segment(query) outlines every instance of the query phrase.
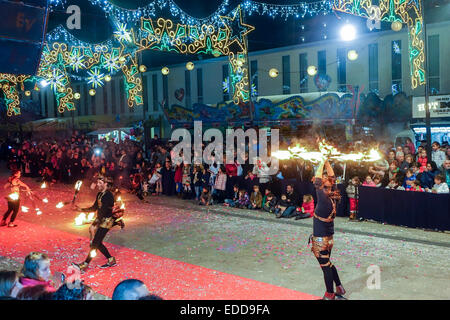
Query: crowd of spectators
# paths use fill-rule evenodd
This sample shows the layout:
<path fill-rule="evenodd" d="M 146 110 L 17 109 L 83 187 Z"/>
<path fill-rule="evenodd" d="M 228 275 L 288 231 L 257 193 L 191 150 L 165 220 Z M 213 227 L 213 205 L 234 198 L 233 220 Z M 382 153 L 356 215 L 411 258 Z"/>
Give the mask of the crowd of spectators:
<path fill-rule="evenodd" d="M 0 271 L 0 300 L 94 300 L 94 291 L 78 277 L 67 277 L 62 273 L 56 273 L 52 274 L 50 258 L 47 254 L 39 252 L 32 252 L 26 256 L 22 267 L 20 271 L 12 271 L 4 270 Z M 126 279 L 116 285 L 112 296 L 112 300 L 164 300 L 157 295 L 150 294 L 146 286 L 142 281 L 135 279 Z M 68 273 L 73 273 L 69 269 Z"/>
<path fill-rule="evenodd" d="M 161 140 L 158 136 L 152 138 L 146 151 L 141 144 L 127 139 L 117 144 L 111 141 L 91 139 L 76 132 L 68 139 L 27 139 L 18 144 L 8 143 L 8 168 L 20 168 L 24 175 L 37 178 L 50 183 L 73 183 L 78 180 L 93 181 L 97 175 L 111 176 L 117 188 L 128 190 L 144 202 L 154 195 L 176 196 L 183 199 L 196 201 L 200 205 L 210 206 L 219 204 L 232 207 L 266 211 L 274 214 L 278 218 L 293 217 L 297 219 L 311 217 L 314 207 L 312 194 L 301 194 L 295 187 L 296 182 L 311 182 L 316 167 L 310 162 L 294 159 L 280 161 L 279 170 L 274 176 L 269 174 L 269 164 L 259 159 L 249 162 L 249 151 L 259 150 L 260 146 L 256 141 L 245 147 L 245 163 L 191 165 L 183 163 L 181 154 L 174 154 L 174 143 Z M 409 140 L 402 146 L 394 148 L 393 144 L 371 140 L 341 144 L 330 139 L 342 152 L 355 152 L 362 151 L 370 146 L 376 146 L 382 156 L 381 160 L 374 163 L 365 163 L 349 162 L 345 164 L 336 162 L 332 163 L 338 183 L 345 183 L 351 203 L 357 197 L 359 185 L 410 191 L 420 191 L 436 193 L 448 193 L 450 181 L 450 147 L 436 142 L 432 144 L 432 156 L 429 160 L 423 145 L 417 147 Z M 317 137 L 291 141 L 289 145 L 302 144 L 313 150 Z M 225 162 L 216 156 L 215 162 Z M 285 149 L 288 145 L 282 144 L 279 149 Z"/>

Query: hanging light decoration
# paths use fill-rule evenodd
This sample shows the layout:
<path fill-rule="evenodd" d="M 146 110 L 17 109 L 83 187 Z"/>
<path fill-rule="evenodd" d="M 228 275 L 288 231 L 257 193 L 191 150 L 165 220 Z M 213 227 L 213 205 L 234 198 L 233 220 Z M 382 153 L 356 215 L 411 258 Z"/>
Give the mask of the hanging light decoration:
<path fill-rule="evenodd" d="M 147 71 L 147 67 L 145 65 L 141 65 L 140 67 L 139 65 L 139 71 L 143 73 Z"/>
<path fill-rule="evenodd" d="M 190 62 L 189 61 L 186 65 L 186 69 L 190 71 L 194 69 L 194 63 Z"/>
<path fill-rule="evenodd" d="M 110 82 L 112 78 L 111 77 L 110 75 L 106 75 L 104 79 L 106 82 Z"/>
<path fill-rule="evenodd" d="M 168 75 L 170 71 L 168 67 L 163 67 L 161 71 L 163 75 Z"/>
<path fill-rule="evenodd" d="M 75 93 L 74 96 L 75 99 L 78 100 L 79 100 L 81 96 L 80 93 Z"/>
<path fill-rule="evenodd" d="M 392 22 L 391 27 L 392 30 L 397 32 L 401 30 L 402 28 L 402 24 L 401 22 L 397 20 L 397 21 Z"/>
<path fill-rule="evenodd" d="M 25 90 L 25 95 L 28 96 L 32 95 L 31 94 L 31 93 L 28 89 L 26 92 Z"/>
<path fill-rule="evenodd" d="M 353 61 L 357 60 L 358 56 L 358 54 L 356 50 L 349 50 L 347 56 L 349 60 Z"/>
<path fill-rule="evenodd" d="M 278 76 L 279 72 L 276 68 L 273 68 L 269 70 L 269 76 L 272 78 L 276 78 Z"/>
<path fill-rule="evenodd" d="M 90 95 L 93 96 L 96 94 L 96 90 L 94 89 L 90 89 L 89 92 Z"/>
<path fill-rule="evenodd" d="M 316 75 L 318 71 L 316 66 L 311 65 L 311 67 L 310 65 L 307 69 L 307 72 L 309 76 L 314 76 Z"/>

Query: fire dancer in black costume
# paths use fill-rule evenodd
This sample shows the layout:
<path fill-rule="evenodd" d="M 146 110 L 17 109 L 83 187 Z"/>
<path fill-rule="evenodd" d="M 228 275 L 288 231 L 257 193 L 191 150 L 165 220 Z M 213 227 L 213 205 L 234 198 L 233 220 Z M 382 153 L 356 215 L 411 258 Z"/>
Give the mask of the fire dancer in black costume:
<path fill-rule="evenodd" d="M 21 174 L 21 170 L 14 170 L 12 175 L 8 178 L 8 182 L 4 186 L 5 189 L 10 188 L 11 193 L 6 197 L 8 205 L 8 208 L 3 217 L 0 223 L 0 226 L 17 227 L 17 226 L 14 222 L 18 213 L 20 206 L 20 189 L 21 187 L 25 189 L 30 196 L 31 194 L 31 189 L 24 183 L 20 180 Z M 6 221 L 11 213 L 12 213 L 9 223 L 7 225 Z"/>
<path fill-rule="evenodd" d="M 109 190 L 112 186 L 112 179 L 104 177 L 99 177 L 97 181 L 97 186 L 100 191 L 97 195 L 95 202 L 91 207 L 81 209 L 77 207 L 77 209 L 86 212 L 97 211 L 97 216 L 92 225 L 95 227 L 95 233 L 91 242 L 90 251 L 85 261 L 79 264 L 73 263 L 73 265 L 79 268 L 83 273 L 87 269 L 97 249 L 108 259 L 107 263 L 99 267 L 106 268 L 115 266 L 116 262 L 115 258 L 111 256 L 109 252 L 102 242 L 104 239 L 107 233 L 115 224 L 116 217 L 114 217 L 113 210 L 115 200 L 113 193 Z"/>
<path fill-rule="evenodd" d="M 310 242 L 312 242 L 312 251 L 319 263 L 323 272 L 326 288 L 326 292 L 323 298 L 325 300 L 344 299 L 345 290 L 342 285 L 339 278 L 336 267 L 330 261 L 331 251 L 333 247 L 334 219 L 336 215 L 336 201 L 340 200 L 339 190 L 333 190 L 334 180 L 334 172 L 328 160 L 323 160 L 318 167 L 314 180 L 314 185 L 316 189 L 317 197 L 317 205 L 314 213 L 313 228 L 313 233 L 310 238 Z M 323 171 L 325 165 L 328 177 L 323 180 Z M 333 282 L 336 286 L 336 293 L 333 288 Z"/>

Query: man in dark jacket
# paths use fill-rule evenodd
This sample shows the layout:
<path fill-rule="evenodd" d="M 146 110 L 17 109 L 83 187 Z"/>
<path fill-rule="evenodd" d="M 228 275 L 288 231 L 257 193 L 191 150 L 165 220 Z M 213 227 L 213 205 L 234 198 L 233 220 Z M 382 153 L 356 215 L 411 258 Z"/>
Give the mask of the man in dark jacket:
<path fill-rule="evenodd" d="M 281 218 L 283 217 L 287 218 L 295 216 L 295 212 L 296 208 L 297 207 L 299 202 L 299 198 L 297 194 L 294 190 L 293 184 L 292 186 L 291 184 L 287 186 L 286 190 L 287 192 L 281 196 L 281 198 L 278 204 L 277 213 L 277 218 Z"/>

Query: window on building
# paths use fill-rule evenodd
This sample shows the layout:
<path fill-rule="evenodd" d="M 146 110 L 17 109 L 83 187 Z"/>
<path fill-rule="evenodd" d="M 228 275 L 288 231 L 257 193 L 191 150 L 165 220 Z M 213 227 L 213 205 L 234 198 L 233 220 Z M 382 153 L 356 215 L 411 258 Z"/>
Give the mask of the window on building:
<path fill-rule="evenodd" d="M 120 103 L 120 112 L 121 114 L 125 113 L 125 97 L 126 99 L 125 90 L 125 84 L 123 80 L 119 82 L 120 92 L 120 97 L 119 95 Z"/>
<path fill-rule="evenodd" d="M 228 101 L 230 96 L 231 86 L 230 87 L 229 69 L 229 65 L 227 64 L 223 65 L 222 64 L 222 69 L 223 87 L 223 99 L 224 101 Z"/>
<path fill-rule="evenodd" d="M 157 76 L 158 75 L 154 74 L 152 76 L 152 85 L 153 103 L 153 111 L 158 111 L 158 107 L 159 103 L 158 98 L 158 91 Z"/>
<path fill-rule="evenodd" d="M 259 88 L 258 83 L 258 61 L 256 60 L 252 60 L 250 63 L 250 74 L 251 78 L 250 85 L 253 86 L 253 87 L 255 91 L 252 96 L 256 96 L 258 92 Z"/>
<path fill-rule="evenodd" d="M 102 88 L 103 92 L 103 100 L 104 110 L 104 114 L 107 115 L 109 110 L 108 109 L 108 90 L 110 85 L 110 81 L 107 85 Z"/>
<path fill-rule="evenodd" d="M 291 93 L 290 80 L 290 56 L 288 55 L 286 56 L 282 56 L 282 66 L 283 74 L 282 78 L 283 84 L 283 94 L 289 94 Z"/>
<path fill-rule="evenodd" d="M 379 91 L 379 85 L 378 64 L 378 45 L 379 44 L 375 43 L 373 44 L 369 44 L 369 90 L 372 92 L 378 93 Z"/>
<path fill-rule="evenodd" d="M 439 35 L 432 35 L 428 37 L 428 67 L 429 73 L 428 77 L 429 85 L 429 91 L 431 95 L 439 94 L 440 88 L 440 56 L 439 49 L 440 51 L 439 40 Z"/>
<path fill-rule="evenodd" d="M 143 88 L 143 101 L 144 105 L 143 106 L 145 112 L 147 112 L 149 111 L 148 104 L 148 77 L 147 75 L 143 75 L 142 79 L 143 83 L 142 82 Z"/>
<path fill-rule="evenodd" d="M 201 69 L 197 69 L 197 87 L 198 103 L 203 103 L 203 78 L 202 69 L 200 68 Z"/>
<path fill-rule="evenodd" d="M 347 53 L 347 49 L 345 48 L 338 48 L 337 51 L 337 73 L 338 91 L 341 92 L 345 92 L 346 90 L 346 81 L 347 83 L 346 76 L 346 69 Z"/>
<path fill-rule="evenodd" d="M 92 96 L 90 96 L 91 105 L 92 115 L 96 115 L 96 95 Z"/>
<path fill-rule="evenodd" d="M 307 57 L 307 53 L 303 53 L 299 54 L 299 63 L 300 83 L 300 93 L 307 93 L 308 91 L 308 75 L 307 70 L 308 66 Z"/>
<path fill-rule="evenodd" d="M 395 40 L 397 41 L 392 41 L 392 51 L 391 55 L 392 67 L 392 92 L 394 95 L 397 93 L 402 91 L 402 65 L 401 44 L 401 40 Z"/>
<path fill-rule="evenodd" d="M 116 115 L 117 114 L 116 101 L 116 79 L 113 79 L 111 82 L 111 104 L 112 114 Z"/>
<path fill-rule="evenodd" d="M 45 117 L 49 117 L 48 108 L 48 93 L 49 92 L 45 91 L 42 93 L 44 94 L 45 108 Z"/>
<path fill-rule="evenodd" d="M 84 100 L 83 98 L 84 106 L 84 115 L 89 115 L 89 107 L 88 103 L 90 95 L 89 94 L 89 89 L 87 85 L 83 85 L 84 89 Z"/>
<path fill-rule="evenodd" d="M 326 50 L 323 50 L 318 52 L 318 74 L 326 75 L 327 71 L 326 56 Z"/>
<path fill-rule="evenodd" d="M 185 70 L 185 98 L 186 108 L 191 108 L 191 71 L 187 70 Z"/>
<path fill-rule="evenodd" d="M 168 75 L 162 75 L 163 87 L 163 97 L 165 104 L 166 107 L 169 107 L 169 102 L 168 85 Z"/>
<path fill-rule="evenodd" d="M 76 101 L 77 115 L 80 116 L 82 115 L 81 101 L 79 100 L 74 100 Z M 81 94 L 82 93 L 81 90 L 81 85 L 77 85 L 76 90 L 76 92 Z"/>

